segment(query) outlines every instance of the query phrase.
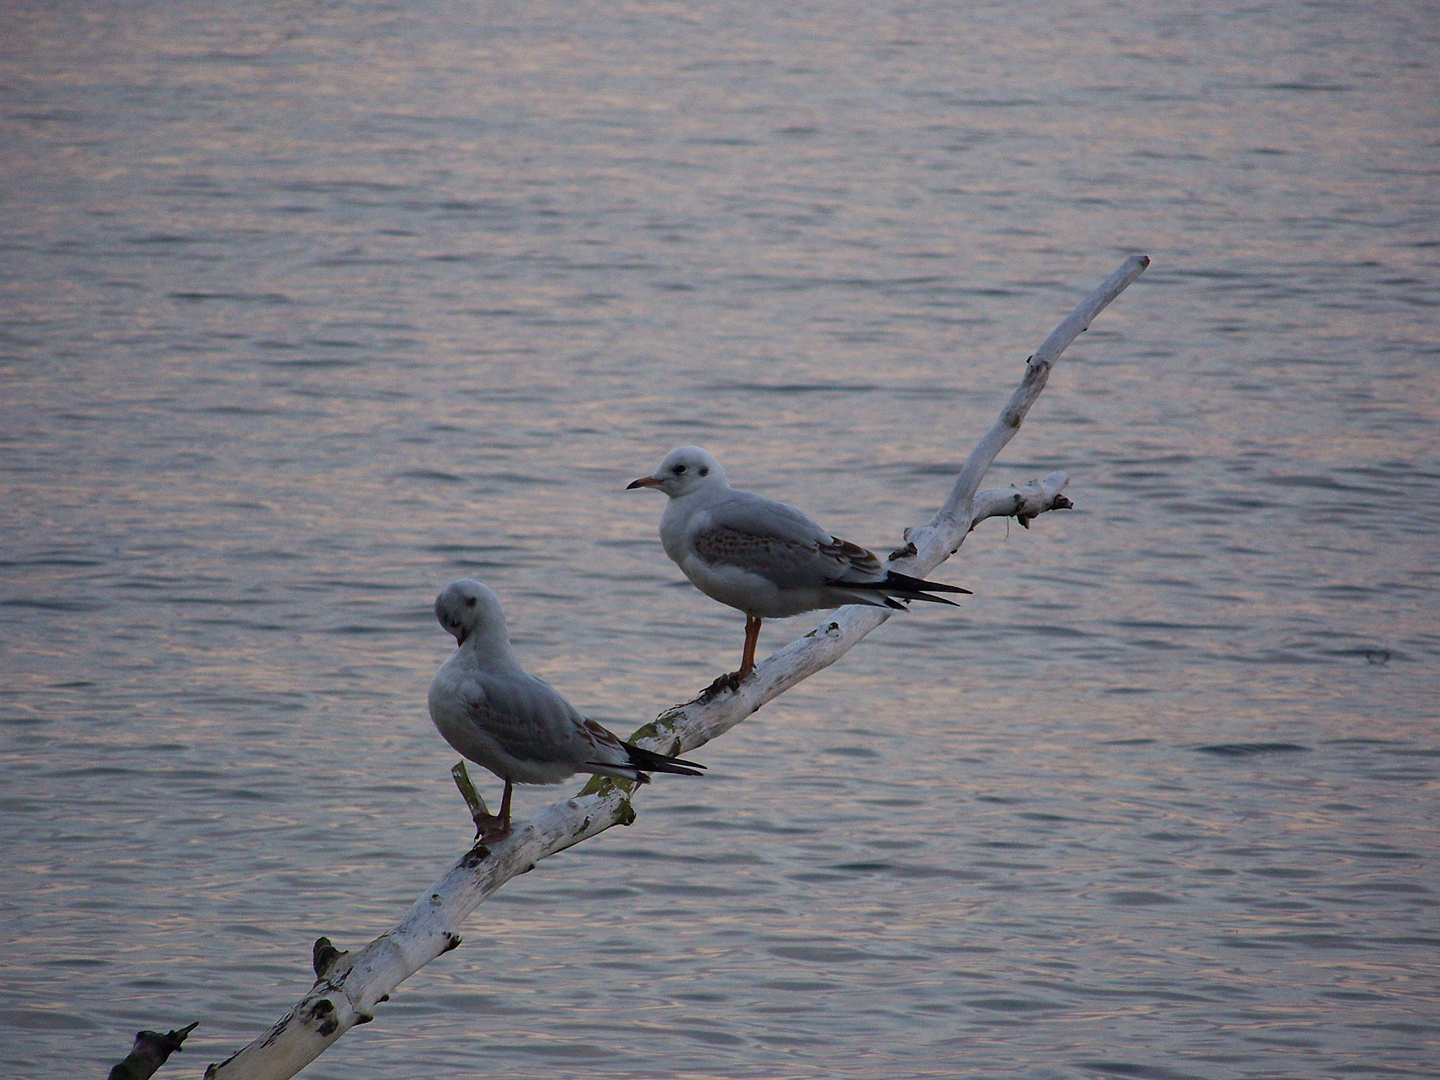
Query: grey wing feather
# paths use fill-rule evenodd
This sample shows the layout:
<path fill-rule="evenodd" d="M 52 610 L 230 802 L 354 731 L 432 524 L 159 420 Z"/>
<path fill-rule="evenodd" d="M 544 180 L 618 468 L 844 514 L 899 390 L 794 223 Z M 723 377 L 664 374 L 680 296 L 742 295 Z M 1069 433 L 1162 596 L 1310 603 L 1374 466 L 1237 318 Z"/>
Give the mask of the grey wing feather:
<path fill-rule="evenodd" d="M 562 696 L 547 684 L 536 678 L 498 680 L 481 674 L 474 679 L 481 692 L 468 699 L 466 705 L 478 723 L 512 756 L 538 762 L 576 760 L 580 737 L 579 728 L 584 719 Z"/>
<path fill-rule="evenodd" d="M 708 517 L 713 525 L 726 527 L 752 535 L 771 537 L 786 544 L 817 545 L 831 539 L 830 535 L 814 521 L 794 507 L 743 491 L 728 492 L 728 497 L 708 509 Z"/>
<path fill-rule="evenodd" d="M 802 588 L 837 581 L 849 576 L 864 581 L 883 574 L 878 561 L 868 550 L 833 537 L 803 513 L 787 505 L 739 491 L 734 497 L 708 511 L 691 539 L 697 553 L 708 562 L 747 570 L 769 579 L 781 588 Z"/>

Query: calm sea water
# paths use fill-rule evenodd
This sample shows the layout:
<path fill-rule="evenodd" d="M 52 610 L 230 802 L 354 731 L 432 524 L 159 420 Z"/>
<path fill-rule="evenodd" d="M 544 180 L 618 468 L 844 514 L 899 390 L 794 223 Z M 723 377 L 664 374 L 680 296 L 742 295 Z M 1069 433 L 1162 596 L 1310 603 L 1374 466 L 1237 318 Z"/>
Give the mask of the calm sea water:
<path fill-rule="evenodd" d="M 706 444 L 740 485 L 797 503 L 844 537 L 883 549 L 929 515 L 1045 333 L 1131 251 L 1155 264 L 1067 355 L 991 483 L 1068 470 L 1077 507 L 1022 530 L 990 521 L 938 575 L 976 590 L 962 612 L 915 610 L 700 754 L 708 779 L 660 778 L 638 803 L 639 821 L 547 862 L 475 912 L 462 947 L 423 970 L 307 1077 L 1365 1077 L 1433 1075 L 1440 1047 L 1440 19 L 1430 3 L 615 3 L 176 3 L 0 4 L 0 833 L 0 1070 L 8 1077 L 104 1075 L 139 1028 L 202 1024 L 162 1075 L 195 1075 L 266 1028 L 310 985 L 309 943 L 321 933 L 350 948 L 387 929 L 468 844 L 471 831 L 423 695 L 449 644 L 429 608 L 441 586 L 473 574 L 501 593 L 524 660 L 595 717 L 627 731 L 737 664 L 743 620 L 690 588 L 659 550 L 660 499 L 621 489 L 678 443 Z M 803 618 L 765 626 L 765 652 L 813 626 Z M 568 789 L 525 789 L 522 814 Z"/>

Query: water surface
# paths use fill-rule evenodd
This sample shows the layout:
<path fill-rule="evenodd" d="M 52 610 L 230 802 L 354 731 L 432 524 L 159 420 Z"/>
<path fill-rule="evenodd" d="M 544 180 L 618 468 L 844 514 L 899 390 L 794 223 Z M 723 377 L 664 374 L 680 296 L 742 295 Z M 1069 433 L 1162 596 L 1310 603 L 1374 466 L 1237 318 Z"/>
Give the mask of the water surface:
<path fill-rule="evenodd" d="M 449 580 L 476 575 L 501 593 L 523 659 L 593 716 L 626 732 L 738 662 L 742 619 L 692 590 L 658 548 L 659 499 L 622 488 L 681 442 L 707 445 L 738 484 L 798 504 L 842 536 L 883 550 L 930 514 L 1046 332 L 1132 251 L 1155 263 L 1066 356 L 991 482 L 1068 471 L 1077 508 L 1022 529 L 987 522 L 938 574 L 976 591 L 962 611 L 914 611 L 702 752 L 707 779 L 660 778 L 638 803 L 638 821 L 547 862 L 476 911 L 461 948 L 429 966 L 305 1074 L 319 1078 L 476 1076 L 673 1078 L 1420 1076 L 1440 1057 L 1440 737 L 1437 733 L 1440 482 L 1440 26 L 1428 4 L 671 4 L 196 4 L 7 4 L 0 8 L 0 564 L 1 1059 L 6 1076 L 103 1075 L 140 1028 L 202 1023 L 164 1075 L 195 1074 L 264 1030 L 309 986 L 309 943 L 321 933 L 350 948 L 385 930 L 464 849 L 471 833 L 423 696 L 449 645 L 429 606 Z M 765 651 L 811 628 L 803 618 L 766 624 Z M 524 790 L 522 814 L 568 789 Z"/>

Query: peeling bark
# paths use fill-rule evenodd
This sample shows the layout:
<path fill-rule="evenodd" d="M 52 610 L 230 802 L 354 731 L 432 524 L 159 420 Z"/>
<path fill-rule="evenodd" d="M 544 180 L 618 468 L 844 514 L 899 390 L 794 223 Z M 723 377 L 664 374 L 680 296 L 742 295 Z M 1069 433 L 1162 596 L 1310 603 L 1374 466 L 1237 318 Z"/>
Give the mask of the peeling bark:
<path fill-rule="evenodd" d="M 511 878 L 534 868 L 540 860 L 634 818 L 631 782 L 596 776 L 575 796 L 543 809 L 491 848 L 478 843 L 418 899 L 398 925 L 358 951 L 341 953 L 324 937 L 314 945 L 315 984 L 296 1006 L 265 1033 L 224 1062 L 207 1068 L 206 1080 L 283 1080 L 296 1074 L 352 1027 L 373 1020 L 375 1006 L 415 971 L 460 943 L 459 927 L 480 903 Z M 1061 492 L 1069 479 L 1060 472 L 1018 487 L 979 490 L 979 481 L 1019 428 L 1060 354 L 1150 264 L 1147 256 L 1132 256 L 1066 318 L 1027 361 L 1025 374 L 994 425 L 976 445 L 940 509 L 925 526 L 904 530 L 904 546 L 889 555 L 889 566 L 921 578 L 959 549 L 970 529 L 987 517 L 1014 516 L 1025 526 L 1039 514 L 1072 506 Z M 734 689 L 705 694 L 669 709 L 631 736 L 637 745 L 669 755 L 689 752 L 724 733 L 789 688 L 835 662 L 894 613 L 888 609 L 853 605 L 837 609 L 815 630 L 771 655 Z"/>

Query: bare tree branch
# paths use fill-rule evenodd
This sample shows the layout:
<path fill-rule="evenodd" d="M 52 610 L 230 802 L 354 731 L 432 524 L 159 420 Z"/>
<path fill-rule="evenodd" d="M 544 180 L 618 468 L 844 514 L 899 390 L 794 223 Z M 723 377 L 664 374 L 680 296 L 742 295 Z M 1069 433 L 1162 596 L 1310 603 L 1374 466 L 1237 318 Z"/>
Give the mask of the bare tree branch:
<path fill-rule="evenodd" d="M 479 904 L 511 878 L 529 871 L 542 859 L 617 825 L 634 821 L 631 783 L 596 777 L 575 796 L 541 810 L 491 849 L 478 844 L 421 897 L 397 926 L 354 953 L 340 953 L 325 938 L 316 943 L 314 962 L 317 978 L 311 990 L 268 1031 L 226 1061 L 206 1069 L 207 1080 L 283 1080 L 296 1074 L 353 1026 L 373 1020 L 374 1010 L 399 984 L 430 961 L 460 944 L 460 926 Z M 942 507 L 926 526 L 905 530 L 905 545 L 889 556 L 891 566 L 922 578 L 956 551 L 975 524 L 991 516 L 1015 516 L 1024 525 L 1040 513 L 1071 506 L 1061 493 L 1068 479 L 1060 472 L 1017 488 L 978 490 L 981 478 L 1018 429 L 1062 352 L 1150 264 L 1147 256 L 1132 256 L 1063 321 L 1028 361 L 1024 377 L 994 425 L 973 450 Z M 836 661 L 893 614 L 889 609 L 851 605 L 839 609 L 815 630 L 763 660 L 735 690 L 710 693 L 666 711 L 631 737 L 637 744 L 669 755 L 689 752 L 729 730 L 784 691 Z"/>

